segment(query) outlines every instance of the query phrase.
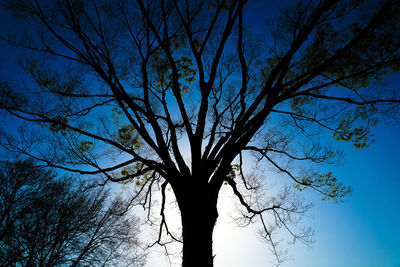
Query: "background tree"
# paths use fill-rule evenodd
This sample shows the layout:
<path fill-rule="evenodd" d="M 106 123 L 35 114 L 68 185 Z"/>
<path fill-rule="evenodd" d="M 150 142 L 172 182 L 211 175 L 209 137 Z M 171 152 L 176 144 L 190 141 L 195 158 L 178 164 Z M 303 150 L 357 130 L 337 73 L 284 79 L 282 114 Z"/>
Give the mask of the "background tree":
<path fill-rule="evenodd" d="M 144 256 L 140 249 L 137 237 L 139 229 L 136 218 L 126 210 L 129 206 L 127 202 L 121 198 L 111 198 L 108 192 L 104 188 L 83 186 L 75 180 L 57 177 L 55 173 L 35 166 L 31 160 L 2 163 L 0 174 L 1 181 L 0 188 L 0 201 L 1 205 L 0 222 L 0 265 L 5 266 L 12 266 L 16 265 L 27 266 L 109 266 L 115 264 L 119 266 L 144 266 Z"/>
<path fill-rule="evenodd" d="M 396 117 L 399 100 L 393 92 L 376 84 L 399 68 L 399 1 L 386 0 L 375 3 L 360 1 L 299 1 L 286 5 L 279 16 L 270 13 L 270 31 L 252 32 L 246 23 L 248 0 L 190 1 L 169 0 L 151 1 L 87 1 L 71 0 L 47 1 L 5 1 L 8 8 L 31 28 L 21 36 L 18 32 L 6 39 L 15 46 L 29 49 L 20 62 L 27 75 L 23 75 L 24 85 L 11 77 L 2 83 L 1 108 L 17 118 L 35 123 L 31 129 L 45 145 L 23 148 L 23 141 L 6 141 L 3 146 L 26 154 L 49 166 L 80 174 L 103 175 L 103 182 L 135 182 L 138 201 L 151 213 L 153 188 L 159 189 L 162 196 L 158 244 L 166 243 L 163 232 L 172 240 L 183 241 L 183 266 L 213 266 L 212 234 L 218 215 L 217 207 L 218 195 L 224 184 L 229 185 L 243 207 L 243 218 L 247 223 L 258 219 L 264 227 L 264 237 L 280 261 L 282 256 L 273 237 L 274 229 L 283 228 L 296 238 L 308 243 L 310 230 L 295 232 L 291 227 L 310 206 L 291 194 L 294 186 L 297 190 L 312 189 L 321 193 L 325 200 L 337 200 L 349 194 L 349 188 L 339 183 L 332 173 L 323 170 L 324 164 L 337 162 L 341 156 L 323 136 L 330 134 L 337 140 L 352 142 L 358 148 L 367 147 L 371 137 L 370 130 L 380 115 Z M 289 186 L 278 196 L 262 196 L 263 179 L 245 171 L 244 164 L 252 156 L 290 177 Z M 176 198 L 182 220 L 182 236 L 177 236 L 170 231 L 165 216 L 166 189 L 170 186 Z"/>

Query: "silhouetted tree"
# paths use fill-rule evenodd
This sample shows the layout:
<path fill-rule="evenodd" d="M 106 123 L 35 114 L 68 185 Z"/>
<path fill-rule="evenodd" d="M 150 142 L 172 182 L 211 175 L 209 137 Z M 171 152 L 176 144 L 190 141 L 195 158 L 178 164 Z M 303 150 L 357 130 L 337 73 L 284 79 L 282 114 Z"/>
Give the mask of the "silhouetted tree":
<path fill-rule="evenodd" d="M 158 244 L 169 242 L 163 232 L 172 240 L 183 241 L 183 266 L 213 266 L 212 235 L 218 215 L 217 207 L 218 195 L 224 183 L 231 188 L 243 207 L 243 218 L 247 223 L 259 219 L 265 231 L 263 236 L 279 259 L 283 259 L 273 237 L 274 229 L 287 229 L 295 238 L 308 242 L 310 230 L 297 232 L 291 227 L 310 206 L 292 194 L 293 186 L 286 187 L 278 196 L 261 194 L 263 178 L 250 173 L 244 168 L 245 162 L 254 157 L 289 177 L 297 190 L 313 189 L 321 193 L 324 199 L 336 200 L 348 195 L 349 188 L 339 183 L 333 174 L 322 169 L 323 164 L 336 162 L 341 156 L 324 137 L 330 134 L 337 140 L 351 141 L 358 148 L 367 147 L 371 136 L 370 131 L 380 114 L 395 115 L 399 101 L 394 92 L 378 86 L 378 82 L 399 69 L 399 1 L 387 0 L 372 3 L 354 0 L 344 1 L 289 1 L 279 15 L 266 11 L 266 18 L 270 18 L 270 30 L 250 30 L 251 3 L 245 0 L 188 1 L 175 0 L 97 1 L 62 0 L 54 1 L 18 0 L 6 2 L 7 7 L 30 29 L 22 35 L 14 31 L 14 37 L 6 37 L 11 44 L 28 50 L 20 62 L 27 75 L 21 75 L 24 84 L 12 77 L 2 83 L 1 108 L 17 118 L 35 123 L 31 129 L 46 146 L 23 147 L 23 139 L 18 141 L 6 134 L 3 146 L 11 150 L 18 150 L 52 167 L 87 175 L 103 175 L 103 182 L 135 182 L 139 202 L 149 210 L 153 205 L 152 188 L 160 189 L 162 199 Z M 175 236 L 168 226 L 165 214 L 166 190 L 169 186 L 175 195 L 182 220 L 182 236 Z"/>
<path fill-rule="evenodd" d="M 111 198 L 108 192 L 102 187 L 88 187 L 70 179 L 57 177 L 54 172 L 35 166 L 31 160 L 1 163 L 0 178 L 0 202 L 1 206 L 0 221 L 0 266 L 109 266 L 115 264 L 119 266 L 143 266 L 144 260 L 144 254 L 139 251 L 137 220 L 127 211 L 128 203 L 121 198 Z"/>

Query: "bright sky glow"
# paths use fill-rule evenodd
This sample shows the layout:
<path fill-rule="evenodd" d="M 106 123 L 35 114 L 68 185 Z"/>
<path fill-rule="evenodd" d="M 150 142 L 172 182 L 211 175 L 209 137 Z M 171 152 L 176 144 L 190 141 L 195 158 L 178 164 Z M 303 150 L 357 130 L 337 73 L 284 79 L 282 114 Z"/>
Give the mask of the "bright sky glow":
<path fill-rule="evenodd" d="M 337 143 L 345 152 L 345 160 L 341 166 L 328 166 L 344 184 L 353 186 L 353 196 L 342 203 L 320 202 L 320 196 L 311 192 L 301 192 L 307 199 L 313 201 L 315 207 L 310 211 L 311 218 L 305 218 L 305 225 L 313 227 L 315 231 L 315 243 L 312 249 L 300 243 L 288 247 L 292 260 L 283 263 L 281 267 L 337 267 L 341 266 L 362 267 L 400 267 L 400 192 L 400 125 L 390 126 L 379 124 L 375 131 L 375 142 L 369 149 L 357 150 L 349 144 Z M 273 266 L 274 258 L 266 245 L 261 242 L 257 235 L 258 225 L 256 224 L 245 228 L 235 227 L 229 215 L 235 210 L 236 200 L 231 191 L 226 189 L 220 195 L 219 216 L 214 234 L 215 267 L 258 267 Z M 156 247 L 151 254 L 146 267 L 167 267 L 169 264 L 161 249 Z M 179 226 L 179 215 L 169 209 L 167 213 L 168 222 L 176 228 Z M 400 78 L 396 78 L 393 84 L 398 87 L 400 83 Z M 259 14 L 261 9 L 254 8 L 254 14 Z M 179 266 L 179 260 L 175 260 L 174 266 Z M 171 207 L 173 198 L 169 198 Z M 3 17 L 2 24 L 6 24 Z"/>
<path fill-rule="evenodd" d="M 341 266 L 364 267 L 395 267 L 400 266 L 400 242 L 400 216 L 399 212 L 400 195 L 398 191 L 400 184 L 399 168 L 400 164 L 400 126 L 386 126 L 382 125 L 375 130 L 375 142 L 369 149 L 357 150 L 348 144 L 338 143 L 346 152 L 344 163 L 337 167 L 329 166 L 344 183 L 352 186 L 354 191 L 352 197 L 342 203 L 322 202 L 317 194 L 311 192 L 306 194 L 308 199 L 313 201 L 315 206 L 310 213 L 310 218 L 306 218 L 304 222 L 315 230 L 315 243 L 311 249 L 300 243 L 293 245 L 288 245 L 290 260 L 282 264 L 281 267 L 296 267 L 300 266 L 315 267 L 336 267 Z M 214 233 L 215 267 L 258 267 L 273 266 L 274 258 L 269 249 L 260 239 L 257 232 L 259 226 L 253 225 L 245 228 L 235 227 L 229 214 L 235 209 L 232 204 L 233 194 L 226 190 L 220 196 L 219 211 L 220 215 Z M 151 253 L 147 266 L 168 267 L 168 263 L 161 252 Z"/>

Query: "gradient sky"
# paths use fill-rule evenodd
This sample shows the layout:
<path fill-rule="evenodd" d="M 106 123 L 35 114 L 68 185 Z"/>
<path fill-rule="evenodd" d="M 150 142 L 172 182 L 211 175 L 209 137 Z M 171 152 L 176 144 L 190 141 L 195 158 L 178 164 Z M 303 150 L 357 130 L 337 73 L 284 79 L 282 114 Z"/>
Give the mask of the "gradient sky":
<path fill-rule="evenodd" d="M 288 256 L 292 259 L 280 265 L 282 267 L 400 267 L 400 123 L 394 124 L 386 124 L 382 122 L 372 131 L 375 136 L 375 142 L 368 148 L 359 150 L 354 148 L 350 143 L 336 142 L 337 146 L 344 151 L 345 158 L 340 166 L 329 165 L 327 170 L 333 171 L 341 182 L 352 187 L 353 191 L 352 196 L 341 203 L 334 203 L 327 201 L 322 201 L 319 194 L 311 192 L 303 192 L 307 200 L 311 200 L 316 205 L 310 212 L 310 216 L 304 220 L 305 224 L 312 227 L 315 231 L 315 242 L 311 248 L 299 242 L 294 245 L 288 245 Z M 274 266 L 274 256 L 269 252 L 269 247 L 260 241 L 257 231 L 260 227 L 256 225 L 245 228 L 235 227 L 227 214 L 232 208 L 229 202 L 232 194 L 228 192 L 227 196 L 220 196 L 222 206 L 227 212 L 220 210 L 220 214 L 214 234 L 215 267 L 257 267 Z M 279 8 L 288 2 L 271 0 L 273 1 L 250 1 L 247 15 L 254 30 L 261 31 L 263 22 L 279 13 Z M 163 267 L 169 266 L 162 253 L 153 253 L 146 266 L 150 267 L 155 266 Z M 400 75 L 392 76 L 390 85 L 400 92 Z"/>
<path fill-rule="evenodd" d="M 283 263 L 282 267 L 400 267 L 400 173 L 400 125 L 386 125 L 381 123 L 374 129 L 375 143 L 366 149 L 357 150 L 351 144 L 343 143 L 337 143 L 345 151 L 345 158 L 341 166 L 329 166 L 344 184 L 352 186 L 353 190 L 353 196 L 341 203 L 334 203 L 320 200 L 320 196 L 312 192 L 304 192 L 308 200 L 312 200 L 315 205 L 304 222 L 315 230 L 315 242 L 311 248 L 299 243 L 287 246 L 291 260 Z M 215 267 L 258 267 L 273 266 L 274 258 L 265 244 L 258 238 L 257 225 L 245 228 L 234 227 L 226 213 L 221 209 L 220 214 L 214 234 L 215 240 Z M 153 252 L 146 267 L 165 267 L 169 265 L 161 252 Z M 233 196 L 229 193 L 220 199 L 224 208 L 229 211 L 231 207 L 225 203 Z"/>
<path fill-rule="evenodd" d="M 289 254 L 293 259 L 282 264 L 283 267 L 400 267 L 400 124 L 394 125 L 386 125 L 381 123 L 374 129 L 375 137 L 375 143 L 369 148 L 357 151 L 351 144 L 337 143 L 345 152 L 345 157 L 342 166 L 328 166 L 343 183 L 353 187 L 353 196 L 342 203 L 321 202 L 318 194 L 310 192 L 305 192 L 307 199 L 313 201 L 315 206 L 310 213 L 310 218 L 306 219 L 306 224 L 314 228 L 316 241 L 311 249 L 300 243 L 289 247 Z M 220 215 L 215 232 L 215 267 L 258 267 L 273 266 L 274 259 L 266 246 L 259 241 L 257 234 L 257 226 L 245 228 L 235 228 L 233 224 L 225 223 L 230 220 L 224 211 L 220 210 Z M 169 265 L 162 253 L 153 252 L 146 267 L 163 267 Z M 249 13 L 253 14 L 253 20 L 260 21 L 264 15 L 261 8 L 253 6 Z M 227 210 L 232 209 L 229 205 L 231 196 L 229 192 L 221 196 L 222 206 Z M 393 79 L 392 86 L 400 86 L 400 77 Z M 7 24 L 6 17 L 1 16 L 2 27 Z M 2 56 L 7 52 L 3 49 Z M 261 5 L 261 1 L 256 2 Z"/>

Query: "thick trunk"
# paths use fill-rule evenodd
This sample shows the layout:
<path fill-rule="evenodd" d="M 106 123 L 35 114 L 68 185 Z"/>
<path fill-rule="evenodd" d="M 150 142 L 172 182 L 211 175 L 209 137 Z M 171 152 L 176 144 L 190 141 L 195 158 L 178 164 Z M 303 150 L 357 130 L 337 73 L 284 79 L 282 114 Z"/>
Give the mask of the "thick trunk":
<path fill-rule="evenodd" d="M 192 212 L 186 212 L 182 213 L 183 243 L 183 256 L 182 267 L 193 267 L 197 266 L 208 267 L 213 267 L 213 260 L 212 239 L 214 226 L 217 218 L 213 211 L 204 211 L 196 213 L 196 211 Z"/>
<path fill-rule="evenodd" d="M 178 200 L 181 213 L 182 221 L 183 249 L 182 267 L 194 267 L 198 266 L 205 267 L 213 267 L 213 258 L 214 258 L 212 246 L 213 241 L 212 239 L 214 227 L 218 216 L 217 207 L 217 195 L 214 194 L 210 195 L 206 193 L 201 195 L 193 194 L 187 195 L 182 199 Z"/>

